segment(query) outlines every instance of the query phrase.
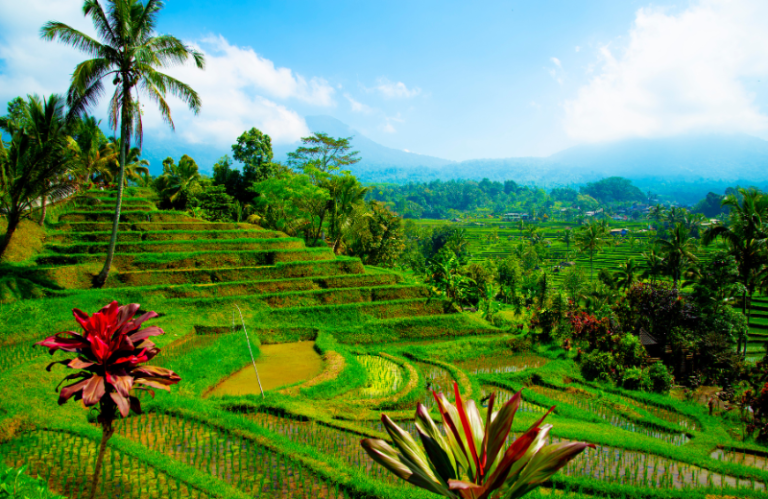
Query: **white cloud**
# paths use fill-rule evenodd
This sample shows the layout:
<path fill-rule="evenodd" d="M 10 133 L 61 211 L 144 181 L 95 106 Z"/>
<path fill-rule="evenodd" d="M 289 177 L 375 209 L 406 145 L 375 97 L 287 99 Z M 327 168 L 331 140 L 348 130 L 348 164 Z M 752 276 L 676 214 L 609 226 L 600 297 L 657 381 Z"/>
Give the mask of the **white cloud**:
<path fill-rule="evenodd" d="M 224 37 L 220 35 L 207 37 L 199 43 L 206 55 L 206 69 L 204 73 L 190 67 L 187 78 L 206 84 L 213 82 L 217 85 L 234 86 L 247 90 L 262 92 L 279 99 L 296 99 L 318 106 L 334 106 L 333 95 L 336 90 L 323 79 L 315 77 L 308 80 L 302 76 L 294 73 L 290 68 L 276 67 L 273 62 L 259 55 L 251 47 L 239 47 L 230 45 Z"/>
<path fill-rule="evenodd" d="M 393 82 L 383 77 L 382 77 L 377 80 L 377 84 L 372 88 L 366 90 L 371 91 L 375 91 L 387 98 L 411 98 L 420 94 L 422 90 L 418 87 L 413 87 L 410 89 L 402 82 Z"/>
<path fill-rule="evenodd" d="M 559 68 L 561 68 L 562 67 L 561 62 L 559 59 L 555 57 L 551 57 L 550 60 Z"/>
<path fill-rule="evenodd" d="M 613 140 L 633 136 L 666 136 L 695 131 L 715 131 L 761 133 L 768 131 L 768 118 L 755 102 L 755 96 L 742 85 L 745 78 L 756 79 L 768 76 L 768 32 L 763 24 L 768 17 L 768 2 L 761 0 L 703 0 L 676 14 L 668 14 L 664 9 L 646 8 L 638 10 L 626 47 L 620 51 L 604 45 L 599 51 L 601 66 L 588 84 L 579 89 L 576 98 L 565 103 L 565 129 L 572 138 L 585 141 Z"/>
<path fill-rule="evenodd" d="M 575 46 L 575 52 L 580 52 L 581 48 L 580 46 Z"/>
<path fill-rule="evenodd" d="M 300 102 L 306 105 L 325 107 L 334 106 L 335 88 L 322 78 L 307 78 L 285 67 L 279 67 L 250 48 L 231 45 L 221 36 L 209 36 L 195 45 L 206 54 L 206 71 L 201 71 L 190 66 L 168 69 L 168 73 L 187 83 L 200 94 L 203 105 L 200 115 L 195 116 L 181 103 L 171 96 L 170 101 L 178 137 L 188 142 L 229 146 L 242 131 L 254 126 L 271 135 L 275 143 L 292 142 L 310 133 L 303 118 L 289 107 L 290 102 Z M 82 0 L 29 0 L 23 3 L 0 0 L 0 101 L 7 101 L 18 95 L 30 93 L 48 94 L 54 92 L 65 93 L 74 66 L 86 57 L 78 51 L 59 43 L 46 42 L 39 39 L 39 28 L 49 20 L 61 21 L 92 34 L 92 24 L 82 16 Z M 153 104 L 144 99 L 144 133 L 160 133 L 165 136 L 167 130 Z M 106 122 L 106 107 L 111 88 L 107 88 L 107 95 L 92 113 Z"/>
<path fill-rule="evenodd" d="M 370 114 L 375 111 L 373 108 L 356 100 L 349 94 L 345 92 L 344 97 L 349 101 L 352 112 L 359 112 L 365 114 Z"/>

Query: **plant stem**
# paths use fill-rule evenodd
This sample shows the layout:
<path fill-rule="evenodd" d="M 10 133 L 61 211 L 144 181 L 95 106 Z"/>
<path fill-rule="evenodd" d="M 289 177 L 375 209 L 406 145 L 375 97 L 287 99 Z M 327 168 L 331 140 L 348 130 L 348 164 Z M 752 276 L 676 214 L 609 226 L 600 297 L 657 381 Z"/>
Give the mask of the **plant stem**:
<path fill-rule="evenodd" d="M 115 431 L 111 422 L 102 424 L 102 438 L 99 447 L 98 455 L 97 456 L 89 499 L 94 499 L 96 492 L 103 462 L 104 455 L 106 450 L 108 440 L 111 438 Z"/>

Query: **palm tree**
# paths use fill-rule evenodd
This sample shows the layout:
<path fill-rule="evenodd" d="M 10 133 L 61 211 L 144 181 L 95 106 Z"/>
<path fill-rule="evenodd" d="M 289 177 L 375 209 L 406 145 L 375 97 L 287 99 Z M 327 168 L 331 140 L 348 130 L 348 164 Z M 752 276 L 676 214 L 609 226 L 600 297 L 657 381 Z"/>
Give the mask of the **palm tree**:
<path fill-rule="evenodd" d="M 670 232 L 669 240 L 659 239 L 656 242 L 661 253 L 665 255 L 666 267 L 672 278 L 674 287 L 677 288 L 679 282 L 685 269 L 689 263 L 695 263 L 698 259 L 694 253 L 695 249 L 695 240 L 691 237 L 689 229 L 682 223 L 678 222 Z"/>
<path fill-rule="evenodd" d="M 81 185 L 88 180 L 92 181 L 96 178 L 103 175 L 110 170 L 110 165 L 118 163 L 117 154 L 119 149 L 107 140 L 99 126 L 100 121 L 90 115 L 76 122 L 74 133 L 74 143 L 70 145 L 74 153 L 74 173 Z"/>
<path fill-rule="evenodd" d="M 664 218 L 666 211 L 664 207 L 660 204 L 656 204 L 658 205 L 652 206 L 649 210 L 648 217 L 649 219 L 657 222 L 657 229 L 660 224 L 663 217 Z"/>
<path fill-rule="evenodd" d="M 638 274 L 639 269 L 634 259 L 630 258 L 623 263 L 619 264 L 619 269 L 615 274 L 617 284 L 625 290 L 628 290 L 635 281 L 635 274 Z"/>
<path fill-rule="evenodd" d="M 329 201 L 331 205 L 329 211 L 329 234 L 333 242 L 333 253 L 339 254 L 343 237 L 346 229 L 356 221 L 361 221 L 365 214 L 364 199 L 371 188 L 363 186 L 353 175 L 341 175 L 333 177 L 329 183 L 331 197 Z"/>
<path fill-rule="evenodd" d="M 570 245 L 573 240 L 573 233 L 572 229 L 565 229 L 560 239 L 562 241 L 566 244 L 566 260 L 568 260 L 569 256 Z"/>
<path fill-rule="evenodd" d="M 642 275 L 645 278 L 650 278 L 651 284 L 655 284 L 657 275 L 658 277 L 663 271 L 665 264 L 664 258 L 660 256 L 654 248 L 652 248 L 641 254 L 646 261 L 646 269 Z"/>
<path fill-rule="evenodd" d="M 740 203 L 738 196 L 731 194 L 727 195 L 721 202 L 721 206 L 726 206 L 730 208 L 729 221 L 728 225 L 718 224 L 705 231 L 702 240 L 705 245 L 711 244 L 714 240 L 719 238 L 725 241 L 729 252 L 735 259 L 737 263 L 740 281 L 744 288 L 742 299 L 742 310 L 747 319 L 748 326 L 751 318 L 751 303 L 752 297 L 759 282 L 766 254 L 766 244 L 768 240 L 768 228 L 763 222 L 768 216 L 768 196 L 754 188 L 746 189 L 740 188 L 738 192 L 742 198 Z M 746 343 L 743 350 L 746 356 Z"/>
<path fill-rule="evenodd" d="M 147 0 L 146 5 L 139 0 L 109 0 L 106 13 L 99 0 L 84 0 L 83 11 L 85 16 L 90 17 L 101 42 L 63 23 L 50 21 L 41 29 L 41 36 L 48 41 L 57 40 L 81 50 L 93 58 L 76 65 L 68 93 L 68 101 L 70 118 L 79 115 L 96 102 L 104 92 L 104 78 L 111 78 L 116 88 L 109 105 L 110 124 L 114 130 L 120 129 L 120 168 L 117 197 L 111 237 L 104 266 L 93 283 L 99 288 L 105 284 L 111 268 L 118 232 L 126 166 L 131 136 L 135 137 L 141 148 L 142 132 L 139 95 L 142 91 L 157 105 L 165 121 L 174 129 L 170 108 L 165 99 L 168 92 L 184 101 L 195 113 L 199 112 L 201 103 L 198 95 L 191 87 L 155 69 L 185 63 L 191 56 L 198 68 L 204 69 L 204 55 L 170 35 L 153 36 L 158 14 L 164 5 L 162 0 Z"/>
<path fill-rule="evenodd" d="M 456 256 L 460 258 L 463 253 L 468 249 L 469 242 L 467 238 L 467 234 L 465 229 L 455 229 L 451 234 L 446 242 L 445 246 L 452 251 Z"/>
<path fill-rule="evenodd" d="M 184 154 L 177 165 L 170 157 L 163 161 L 163 165 L 164 173 L 158 178 L 159 187 L 162 197 L 176 207 L 179 207 L 177 202 L 182 194 L 186 193 L 191 186 L 199 181 L 200 177 L 198 166 L 192 158 Z"/>
<path fill-rule="evenodd" d="M 65 176 L 72 168 L 71 153 L 68 147 L 70 140 L 65 120 L 63 98 L 55 94 L 41 101 L 37 96 L 30 96 L 23 109 L 23 124 L 8 118 L 0 118 L 0 129 L 10 136 L 8 147 L 0 139 L 0 209 L 6 216 L 7 226 L 5 235 L 0 243 L 0 259 L 3 256 L 22 218 L 28 215 L 36 200 L 61 197 L 71 194 L 75 189 L 75 183 Z"/>
<path fill-rule="evenodd" d="M 141 159 L 141 149 L 137 147 L 131 147 L 126 156 L 126 163 L 124 171 L 124 182 L 132 181 L 141 186 L 146 186 L 149 178 L 149 161 L 145 159 Z M 116 157 L 108 172 L 108 182 L 113 183 L 120 174 L 120 164 Z M 115 151 L 119 150 L 119 140 L 114 137 L 110 137 L 109 141 Z"/>
<path fill-rule="evenodd" d="M 606 232 L 602 225 L 593 221 L 588 225 L 583 227 L 577 234 L 575 239 L 577 246 L 582 252 L 589 253 L 590 259 L 590 278 L 593 278 L 593 262 L 594 254 L 598 252 L 605 246 L 611 242 L 605 239 Z"/>

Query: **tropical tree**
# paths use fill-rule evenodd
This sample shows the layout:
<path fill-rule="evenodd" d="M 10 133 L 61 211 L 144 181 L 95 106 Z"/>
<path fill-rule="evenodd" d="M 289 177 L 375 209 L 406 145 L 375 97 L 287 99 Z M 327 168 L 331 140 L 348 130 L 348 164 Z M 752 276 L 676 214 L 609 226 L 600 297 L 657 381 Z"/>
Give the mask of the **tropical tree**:
<path fill-rule="evenodd" d="M 665 265 L 665 260 L 654 248 L 650 248 L 647 252 L 641 253 L 646 262 L 646 270 L 642 273 L 643 278 L 650 278 L 651 284 L 655 284 L 656 278 L 663 273 Z"/>
<path fill-rule="evenodd" d="M 725 241 L 729 252 L 736 260 L 739 276 L 739 280 L 743 286 L 742 303 L 742 309 L 749 325 L 751 317 L 751 300 L 760 280 L 766 256 L 766 243 L 768 239 L 768 228 L 764 222 L 768 216 L 768 196 L 755 188 L 747 189 L 740 188 L 737 194 L 729 194 L 722 199 L 721 204 L 724 208 L 730 208 L 728 224 L 718 224 L 705 231 L 702 238 L 703 244 L 708 245 L 718 238 Z M 746 356 L 746 343 L 743 350 Z"/>
<path fill-rule="evenodd" d="M 565 229 L 559 239 L 566 244 L 566 261 L 569 257 L 570 245 L 574 241 L 573 233 L 573 229 Z"/>
<path fill-rule="evenodd" d="M 102 429 L 102 437 L 95 465 L 90 495 L 91 499 L 95 496 L 107 443 L 114 432 L 114 423 L 118 412 L 123 417 L 127 417 L 131 411 L 141 415 L 141 403 L 134 390 L 144 390 L 153 395 L 152 387 L 170 391 L 170 385 L 178 383 L 181 378 L 174 372 L 162 367 L 142 365 L 157 355 L 160 351 L 149 338 L 164 334 L 163 330 L 156 326 L 142 327 L 143 323 L 159 315 L 154 312 L 147 312 L 134 319 L 140 308 L 139 304 L 120 305 L 113 301 L 91 316 L 78 309 L 73 309 L 73 315 L 84 332 L 80 333 L 72 331 L 58 333 L 35 344 L 49 348 L 50 355 L 59 350 L 75 354 L 74 358 L 52 362 L 47 367 L 48 372 L 56 363 L 78 371 L 65 377 L 63 381 L 77 381 L 62 388 L 57 399 L 60 406 L 73 397 L 81 401 L 85 407 L 97 407 L 98 415 L 97 420 Z"/>
<path fill-rule="evenodd" d="M 391 211 L 387 206 L 382 203 L 372 200 L 368 204 L 362 216 L 352 218 L 358 222 L 351 229 L 345 237 L 350 240 L 349 247 L 351 254 L 360 257 L 364 264 L 390 267 L 394 266 L 399 256 L 405 248 L 403 233 L 403 219 Z"/>
<path fill-rule="evenodd" d="M 316 245 L 322 235 L 323 221 L 330 198 L 328 191 L 316 185 L 308 175 L 298 174 L 285 170 L 266 180 L 254 184 L 249 189 L 258 195 L 255 200 L 256 204 L 264 215 L 264 221 L 271 228 L 286 232 L 290 235 L 295 235 L 303 231 L 306 242 L 310 245 Z"/>
<path fill-rule="evenodd" d="M 29 214 L 37 200 L 62 197 L 75 191 L 77 186 L 65 174 L 71 171 L 73 164 L 69 145 L 71 141 L 65 120 L 63 99 L 55 94 L 44 100 L 31 95 L 23 107 L 21 118 L 4 117 L 0 119 L 0 129 L 11 137 L 7 146 L 0 138 L 0 210 L 5 214 L 7 222 L 6 232 L 0 243 L 0 259 L 4 255 L 21 220 Z"/>
<path fill-rule="evenodd" d="M 659 248 L 660 253 L 664 255 L 666 264 L 666 269 L 672 277 L 674 287 L 677 288 L 679 282 L 687 266 L 692 263 L 696 263 L 698 259 L 695 254 L 695 240 L 691 237 L 689 228 L 683 223 L 678 222 L 670 232 L 668 239 L 658 239 L 656 242 Z"/>
<path fill-rule="evenodd" d="M 186 197 L 191 187 L 195 185 L 201 178 L 196 162 L 187 155 L 183 155 L 177 165 L 172 158 L 168 157 L 163 162 L 163 174 L 155 180 L 155 185 L 160 194 L 163 201 L 168 203 L 175 208 L 186 208 Z"/>
<path fill-rule="evenodd" d="M 361 159 L 357 151 L 352 151 L 350 141 L 352 137 L 335 139 L 323 133 L 316 133 L 312 135 L 301 139 L 303 145 L 295 151 L 288 154 L 288 165 L 302 169 L 311 164 L 320 171 L 326 173 L 343 170 L 342 168 L 358 163 Z"/>
<path fill-rule="evenodd" d="M 628 290 L 635 281 L 635 275 L 640 271 L 634 259 L 629 258 L 624 262 L 619 265 L 619 269 L 615 274 L 617 284 L 625 290 Z"/>
<path fill-rule="evenodd" d="M 517 499 L 538 487 L 588 447 L 595 445 L 581 442 L 569 442 L 546 444 L 552 425 L 541 425 L 552 408 L 504 450 L 515 415 L 522 402 L 520 391 L 495 411 L 496 393 L 490 395 L 485 421 L 473 400 L 463 401 L 459 392 L 458 385 L 454 382 L 455 405 L 450 403 L 445 395 L 433 392 L 443 423 L 442 433 L 423 404 L 419 403 L 416 410 L 416 430 L 423 445 L 418 445 L 412 436 L 386 416 L 382 416 L 382 422 L 396 448 L 381 439 L 363 439 L 360 444 L 372 459 L 400 478 L 416 486 L 451 499 L 486 499 L 493 497 Z"/>
<path fill-rule="evenodd" d="M 657 204 L 649 208 L 648 218 L 653 221 L 657 222 L 657 229 L 660 225 L 662 220 L 665 216 L 666 210 L 661 204 Z"/>
<path fill-rule="evenodd" d="M 590 278 L 593 278 L 593 260 L 596 253 L 600 252 L 603 247 L 611 243 L 605 238 L 606 230 L 601 224 L 593 222 L 588 225 L 583 227 L 576 235 L 575 240 L 577 246 L 581 252 L 589 254 L 590 260 Z"/>
<path fill-rule="evenodd" d="M 195 113 L 199 112 L 201 103 L 198 94 L 188 85 L 157 70 L 164 67 L 184 63 L 191 57 L 198 68 L 204 69 L 204 55 L 170 35 L 154 35 L 158 15 L 164 4 L 162 0 L 108 0 L 107 12 L 98 0 L 84 0 L 83 13 L 92 20 L 100 41 L 93 38 L 63 23 L 52 21 L 43 26 L 40 36 L 49 41 L 57 40 L 81 50 L 92 57 L 77 65 L 73 73 L 67 99 L 71 118 L 80 115 L 104 94 L 104 80 L 110 77 L 116 88 L 109 104 L 109 118 L 112 128 L 120 131 L 120 169 L 113 227 L 104 267 L 93 283 L 98 287 L 104 286 L 110 271 L 117 239 L 124 186 L 125 170 L 131 137 L 135 137 L 140 148 L 143 136 L 139 97 L 142 92 L 157 105 L 165 121 L 174 129 L 170 107 L 165 97 L 169 92 L 187 104 Z"/>
<path fill-rule="evenodd" d="M 124 170 L 124 182 L 132 181 L 141 186 L 147 186 L 150 178 L 149 169 L 149 161 L 141 158 L 141 149 L 137 147 L 131 147 L 126 156 L 126 164 Z M 116 155 L 114 159 L 110 164 L 110 167 L 105 176 L 105 180 L 113 184 L 120 174 L 120 164 Z M 121 146 L 118 138 L 110 137 L 109 141 L 115 151 L 119 151 Z"/>
<path fill-rule="evenodd" d="M 445 247 L 450 250 L 461 260 L 464 255 L 468 252 L 469 241 L 467 237 L 467 233 L 465 229 L 454 229 L 451 233 L 446 242 Z"/>
<path fill-rule="evenodd" d="M 365 209 L 364 198 L 371 188 L 363 186 L 355 177 L 349 174 L 333 176 L 328 183 L 330 198 L 329 202 L 328 229 L 329 235 L 333 245 L 333 249 L 336 254 L 340 254 L 343 239 L 347 229 L 355 224 L 366 213 Z"/>
<path fill-rule="evenodd" d="M 237 139 L 236 144 L 232 145 L 234 159 L 244 164 L 242 175 L 247 187 L 254 182 L 266 180 L 275 174 L 278 166 L 272 163 L 273 154 L 270 136 L 262 132 L 254 127 L 240 135 Z"/>
<path fill-rule="evenodd" d="M 108 141 L 100 128 L 100 121 L 92 116 L 87 116 L 75 122 L 73 137 L 74 141 L 70 146 L 74 153 L 73 162 L 73 173 L 81 185 L 89 181 L 94 181 L 99 178 L 103 179 L 105 175 L 112 178 L 112 166 L 119 163 L 117 158 L 119 147 Z"/>

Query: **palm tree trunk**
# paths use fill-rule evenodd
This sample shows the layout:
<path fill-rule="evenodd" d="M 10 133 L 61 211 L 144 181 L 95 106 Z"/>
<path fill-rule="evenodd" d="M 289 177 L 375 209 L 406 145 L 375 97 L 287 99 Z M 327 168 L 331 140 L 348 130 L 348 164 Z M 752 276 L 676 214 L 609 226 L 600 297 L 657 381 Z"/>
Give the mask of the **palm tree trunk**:
<path fill-rule="evenodd" d="M 747 349 L 749 330 L 751 319 L 751 304 L 753 292 L 754 291 L 750 290 L 748 295 L 748 299 L 746 304 L 747 314 L 747 336 L 744 342 L 743 357 L 746 358 L 747 353 Z"/>
<path fill-rule="evenodd" d="M 43 227 L 45 220 L 46 216 L 47 202 L 47 196 L 43 195 L 41 199 L 41 213 L 39 221 L 39 226 Z"/>
<path fill-rule="evenodd" d="M 120 164 L 116 204 L 111 236 L 104 267 L 94 281 L 94 286 L 99 288 L 104 286 L 108 278 L 114 256 L 115 249 L 119 227 L 122 199 L 125 181 L 125 165 L 128 147 L 129 123 L 129 111 L 131 95 L 129 86 L 127 81 L 127 77 L 123 76 L 123 99 L 121 117 L 120 156 Z"/>
<path fill-rule="evenodd" d="M 10 243 L 11 240 L 14 233 L 17 228 L 21 218 L 16 210 L 12 210 L 8 215 L 7 220 L 7 226 L 6 233 L 3 238 L 0 242 L 0 260 L 1 260 Z"/>

